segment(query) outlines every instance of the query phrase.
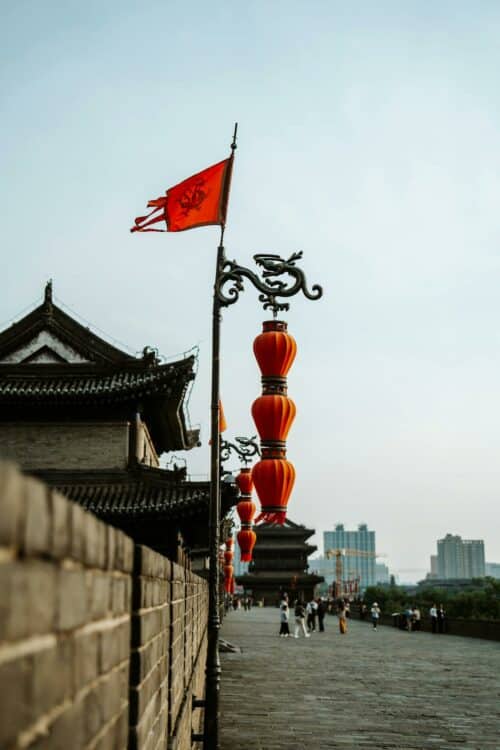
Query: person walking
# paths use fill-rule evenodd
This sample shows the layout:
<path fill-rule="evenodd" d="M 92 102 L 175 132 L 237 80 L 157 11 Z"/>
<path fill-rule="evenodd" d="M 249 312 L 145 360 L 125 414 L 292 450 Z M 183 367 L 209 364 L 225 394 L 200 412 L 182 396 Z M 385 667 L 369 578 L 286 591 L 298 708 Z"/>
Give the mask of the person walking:
<path fill-rule="evenodd" d="M 340 634 L 347 634 L 347 617 L 345 605 L 343 599 L 339 604 L 338 612 L 339 626 L 339 630 Z"/>
<path fill-rule="evenodd" d="M 301 630 L 306 638 L 310 637 L 310 634 L 306 631 L 305 622 L 305 609 L 302 601 L 298 600 L 296 601 L 294 613 L 295 617 L 295 628 L 294 637 L 299 639 L 299 631 Z"/>
<path fill-rule="evenodd" d="M 414 604 L 413 611 L 413 626 L 415 631 L 420 631 L 421 629 L 421 613 L 419 608 L 415 605 Z"/>
<path fill-rule="evenodd" d="M 289 624 L 289 609 L 287 601 L 283 600 L 280 607 L 280 628 L 279 637 L 290 637 Z"/>
<path fill-rule="evenodd" d="M 409 604 L 406 607 L 404 612 L 405 616 L 406 623 L 405 624 L 408 632 L 412 632 L 412 623 L 413 611 Z"/>
<path fill-rule="evenodd" d="M 433 604 L 430 609 L 429 612 L 431 623 L 432 633 L 436 633 L 437 629 L 437 609 L 435 604 Z"/>
<path fill-rule="evenodd" d="M 307 625 L 308 630 L 311 632 L 316 630 L 316 620 L 317 606 L 316 602 L 313 598 L 312 600 L 308 602 L 306 607 Z"/>
<path fill-rule="evenodd" d="M 326 603 L 321 598 L 317 598 L 317 616 L 318 620 L 319 632 L 325 632 L 324 624 L 324 620 L 326 612 Z"/>
<path fill-rule="evenodd" d="M 437 620 L 438 632 L 440 633 L 444 633 L 445 629 L 445 611 L 442 604 L 441 603 L 437 609 Z"/>
<path fill-rule="evenodd" d="M 371 608 L 371 617 L 374 631 L 375 630 L 377 630 L 377 626 L 381 611 L 379 607 L 377 602 L 374 602 Z"/>

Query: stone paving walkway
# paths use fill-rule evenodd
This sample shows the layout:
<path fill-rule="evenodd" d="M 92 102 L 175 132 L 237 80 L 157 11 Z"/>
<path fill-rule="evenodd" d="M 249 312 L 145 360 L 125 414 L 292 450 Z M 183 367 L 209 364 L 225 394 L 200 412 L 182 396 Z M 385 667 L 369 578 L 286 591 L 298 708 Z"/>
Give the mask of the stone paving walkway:
<path fill-rule="evenodd" d="M 348 634 L 340 636 L 336 617 L 327 617 L 325 634 L 315 633 L 308 639 L 278 638 L 279 610 L 268 608 L 231 612 L 223 622 L 222 637 L 242 647 L 242 654 L 222 654 L 221 750 L 321 750 L 328 748 L 370 750 L 386 748 L 401 750 L 438 750 L 452 748 L 466 750 L 500 750 L 500 644 L 476 639 L 406 632 L 381 625 L 375 633 L 368 623 L 350 620 Z"/>

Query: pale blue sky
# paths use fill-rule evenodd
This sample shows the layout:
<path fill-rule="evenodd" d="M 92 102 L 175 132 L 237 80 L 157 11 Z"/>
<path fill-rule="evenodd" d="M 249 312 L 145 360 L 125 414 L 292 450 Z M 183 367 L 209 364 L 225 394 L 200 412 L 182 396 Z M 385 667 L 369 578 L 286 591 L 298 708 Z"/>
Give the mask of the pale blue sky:
<path fill-rule="evenodd" d="M 129 235 L 129 228 L 150 197 L 227 155 L 234 121 L 240 129 L 226 237 L 227 254 L 248 265 L 254 252 L 269 250 L 286 255 L 301 248 L 309 281 L 324 284 L 325 296 L 319 304 L 296 298 L 288 318 L 300 350 L 288 382 L 299 412 L 289 440 L 289 456 L 297 468 L 297 484 L 289 506 L 290 518 L 324 531 L 340 520 L 350 527 L 364 521 L 377 531 L 377 545 L 392 569 L 417 569 L 401 578 L 417 578 L 424 573 L 437 539 L 448 532 L 485 539 L 487 560 L 500 561 L 499 252 L 500 136 L 499 132 L 500 6 L 495 2 L 192 2 L 18 2 L 3 5 L 0 25 L 2 266 L 1 323 L 39 299 L 46 279 L 53 276 L 56 296 L 88 321 L 137 351 L 151 343 L 168 357 L 200 345 L 199 375 L 190 402 L 191 421 L 201 424 L 205 444 L 208 437 L 211 285 L 218 229 L 206 228 L 178 234 Z M 252 290 L 223 316 L 223 396 L 231 435 L 254 433 L 248 407 L 259 392 L 259 378 L 250 345 L 264 318 Z M 187 456 L 193 473 L 208 473 L 207 446 Z"/>

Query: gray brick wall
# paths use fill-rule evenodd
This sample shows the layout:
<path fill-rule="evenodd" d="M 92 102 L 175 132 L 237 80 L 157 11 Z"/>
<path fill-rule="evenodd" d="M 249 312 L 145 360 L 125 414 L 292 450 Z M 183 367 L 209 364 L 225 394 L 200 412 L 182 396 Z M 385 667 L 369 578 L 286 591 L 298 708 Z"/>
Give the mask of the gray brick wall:
<path fill-rule="evenodd" d="M 129 426 L 127 422 L 105 423 L 3 423 L 0 435 L 0 456 L 15 461 L 24 468 L 35 469 L 116 469 L 125 467 L 128 459 L 128 444 Z"/>
<path fill-rule="evenodd" d="M 171 562 L 157 553 L 143 546 L 137 546 L 135 552 L 133 605 L 131 690 L 130 695 L 130 747 L 146 750 L 154 750 L 158 747 L 165 747 L 168 728 L 168 689 L 170 646 L 170 594 Z"/>
<path fill-rule="evenodd" d="M 35 480 L 22 477 L 12 465 L 2 464 L 0 468 L 0 711 L 0 748 L 29 748 L 35 750 L 81 749 L 112 746 L 119 750 L 127 747 L 131 580 L 134 543 L 121 533 L 106 526 L 92 516 Z"/>
<path fill-rule="evenodd" d="M 208 590 L 206 582 L 183 567 L 142 546 L 136 546 L 124 535 L 37 481 L 21 475 L 13 464 L 0 464 L 0 750 L 138 750 L 186 750 L 200 746 L 191 741 L 191 732 L 202 732 L 203 711 L 192 709 L 192 698 L 204 695 Z"/>

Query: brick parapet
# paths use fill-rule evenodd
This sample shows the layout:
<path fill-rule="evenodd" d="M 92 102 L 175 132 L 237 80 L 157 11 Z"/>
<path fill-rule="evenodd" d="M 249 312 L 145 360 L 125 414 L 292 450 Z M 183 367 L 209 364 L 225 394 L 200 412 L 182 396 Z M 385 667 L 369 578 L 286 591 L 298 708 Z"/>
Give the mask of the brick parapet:
<path fill-rule="evenodd" d="M 208 591 L 206 581 L 144 546 L 134 547 L 132 540 L 36 480 L 22 476 L 13 465 L 0 463 L 0 734 L 0 750 L 87 750 L 124 749 L 155 750 L 169 746 L 184 750 L 192 747 L 191 732 L 201 732 L 203 711 L 192 709 L 192 697 L 201 698 L 204 692 Z"/>
<path fill-rule="evenodd" d="M 1 693 L 0 748 L 31 748 L 41 750 L 67 747 L 90 750 L 102 742 L 104 737 L 112 737 L 115 747 L 125 749 L 127 744 L 131 579 L 134 543 L 122 533 L 109 527 L 36 480 L 22 476 L 13 464 L 0 464 L 0 588 L 2 595 L 0 610 L 0 689 Z"/>

